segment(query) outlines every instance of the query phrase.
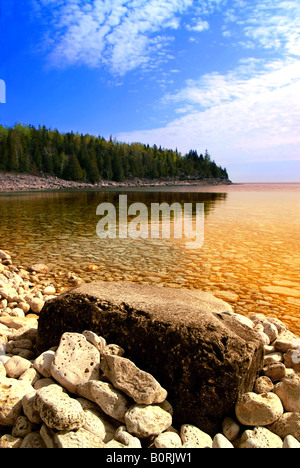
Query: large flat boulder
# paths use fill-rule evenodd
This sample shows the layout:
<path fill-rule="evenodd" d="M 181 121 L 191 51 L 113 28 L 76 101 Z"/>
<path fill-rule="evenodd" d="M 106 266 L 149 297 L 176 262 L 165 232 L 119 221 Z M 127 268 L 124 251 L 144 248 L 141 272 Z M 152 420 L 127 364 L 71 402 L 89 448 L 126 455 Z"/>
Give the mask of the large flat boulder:
<path fill-rule="evenodd" d="M 76 332 L 81 333 L 85 330 L 90 330 L 103 337 L 110 343 L 116 343 L 125 349 L 127 358 L 131 359 L 139 368 L 153 375 L 168 392 L 168 401 L 174 406 L 174 424 L 190 423 L 212 434 L 220 430 L 220 425 L 225 416 L 233 414 L 237 397 L 244 393 L 252 391 L 256 377 L 263 364 L 263 346 L 256 333 L 249 327 L 226 312 L 233 312 L 230 305 L 208 293 L 195 290 L 188 290 L 165 288 L 122 282 L 95 282 L 80 286 L 46 303 L 40 315 L 37 343 L 38 352 L 42 352 L 58 344 L 61 336 L 65 332 Z"/>

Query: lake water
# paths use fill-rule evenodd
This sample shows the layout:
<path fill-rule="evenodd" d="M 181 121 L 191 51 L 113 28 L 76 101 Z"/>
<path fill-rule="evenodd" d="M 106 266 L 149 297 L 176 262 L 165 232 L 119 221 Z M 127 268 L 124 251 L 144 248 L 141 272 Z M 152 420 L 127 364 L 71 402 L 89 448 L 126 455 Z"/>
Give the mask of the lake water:
<path fill-rule="evenodd" d="M 71 271 L 85 280 L 130 281 L 179 288 L 193 288 L 208 291 L 230 303 L 236 312 L 246 315 L 258 312 L 278 317 L 300 335 L 300 284 L 299 279 L 300 257 L 300 184 L 242 184 L 229 186 L 158 188 L 104 191 L 24 193 L 0 195 L 0 213 L 1 217 L 0 248 L 10 250 L 15 265 L 27 266 L 37 262 L 53 264 L 53 278 L 62 286 L 67 286 L 66 274 Z M 142 203 L 150 209 L 151 203 L 181 203 L 204 204 L 204 244 L 200 249 L 187 250 L 184 239 L 140 239 L 100 239 L 95 232 L 100 218 L 96 213 L 98 204 L 110 202 L 118 209 L 119 195 L 128 195 L 128 206 L 133 203 Z"/>

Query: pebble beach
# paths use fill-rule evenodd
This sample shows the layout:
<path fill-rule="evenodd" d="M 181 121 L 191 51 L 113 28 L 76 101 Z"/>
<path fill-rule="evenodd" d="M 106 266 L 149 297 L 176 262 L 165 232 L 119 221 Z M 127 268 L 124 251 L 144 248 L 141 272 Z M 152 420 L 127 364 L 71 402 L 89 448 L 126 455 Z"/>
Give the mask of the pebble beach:
<path fill-rule="evenodd" d="M 167 399 L 168 389 L 164 389 L 145 369 L 138 369 L 134 363 L 127 359 L 125 350 L 88 330 L 81 333 L 64 333 L 59 346 L 37 355 L 35 348 L 39 315 L 46 301 L 60 294 L 59 282 L 46 264 L 36 264 L 26 269 L 20 265 L 13 265 L 11 252 L 0 250 L 0 448 L 105 448 L 110 449 L 133 448 L 174 448 L 178 449 L 201 448 L 300 448 L 300 339 L 277 318 L 257 313 L 247 317 L 235 314 L 236 318 L 255 331 L 261 339 L 265 349 L 264 365 L 252 391 L 241 396 L 236 403 L 235 412 L 223 420 L 221 433 L 210 434 L 186 421 L 181 427 L 174 427 L 172 419 L 173 410 Z M 68 280 L 70 287 L 80 284 L 82 280 L 70 272 Z M 122 378 L 108 369 L 122 367 Z M 137 382 L 134 392 L 130 381 Z"/>
<path fill-rule="evenodd" d="M 110 180 L 103 180 L 97 183 L 77 182 L 64 180 L 54 176 L 39 174 L 41 175 L 34 175 L 22 173 L 8 173 L 0 172 L 0 192 L 17 192 L 36 191 L 59 190 L 94 189 L 120 187 L 149 187 L 182 185 L 187 186 L 199 186 L 230 185 L 232 181 L 227 181 L 223 179 L 214 179 L 210 178 L 197 180 L 193 179 L 184 180 L 177 178 L 153 179 L 147 179 L 135 178 L 118 182 Z"/>

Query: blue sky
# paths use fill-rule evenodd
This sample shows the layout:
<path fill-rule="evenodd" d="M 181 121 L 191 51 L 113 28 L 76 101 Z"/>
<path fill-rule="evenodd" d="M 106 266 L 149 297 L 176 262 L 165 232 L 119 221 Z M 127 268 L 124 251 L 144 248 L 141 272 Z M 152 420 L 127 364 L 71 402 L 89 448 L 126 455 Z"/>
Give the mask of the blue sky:
<path fill-rule="evenodd" d="M 5 82 L 6 102 L 0 104 L 0 123 L 6 125 L 20 123 L 46 126 L 60 130 L 114 137 L 119 141 L 130 142 L 137 141 L 148 144 L 177 149 L 183 153 L 196 148 L 200 154 L 207 149 L 219 165 L 225 166 L 234 182 L 278 181 L 276 182 L 300 181 L 300 0 L 22 0 L 0 0 L 0 102 Z"/>

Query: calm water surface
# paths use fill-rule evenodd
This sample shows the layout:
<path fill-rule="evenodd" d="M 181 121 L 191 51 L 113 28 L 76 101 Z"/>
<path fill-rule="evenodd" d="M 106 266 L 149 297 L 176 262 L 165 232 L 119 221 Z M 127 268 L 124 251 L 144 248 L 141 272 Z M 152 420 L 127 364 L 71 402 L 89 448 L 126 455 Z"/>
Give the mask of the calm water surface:
<path fill-rule="evenodd" d="M 236 312 L 249 316 L 253 311 L 276 316 L 289 325 L 296 333 L 300 334 L 300 284 L 299 279 L 300 257 L 300 184 L 242 184 L 229 186 L 205 187 L 186 187 L 104 191 L 29 193 L 0 195 L 1 226 L 0 231 L 0 247 L 11 252 L 15 265 L 22 265 L 26 267 L 35 262 L 52 263 L 54 275 L 62 286 L 68 272 L 72 271 L 86 281 L 101 279 L 107 281 L 122 280 L 180 288 L 194 288 L 212 292 L 216 296 L 230 302 Z M 96 214 L 97 206 L 103 202 L 112 202 L 117 208 L 120 193 L 128 195 L 128 203 L 141 202 L 150 207 L 150 203 L 205 203 L 204 246 L 197 250 L 187 250 L 183 239 L 99 239 L 96 234 L 96 227 L 100 218 Z"/>

